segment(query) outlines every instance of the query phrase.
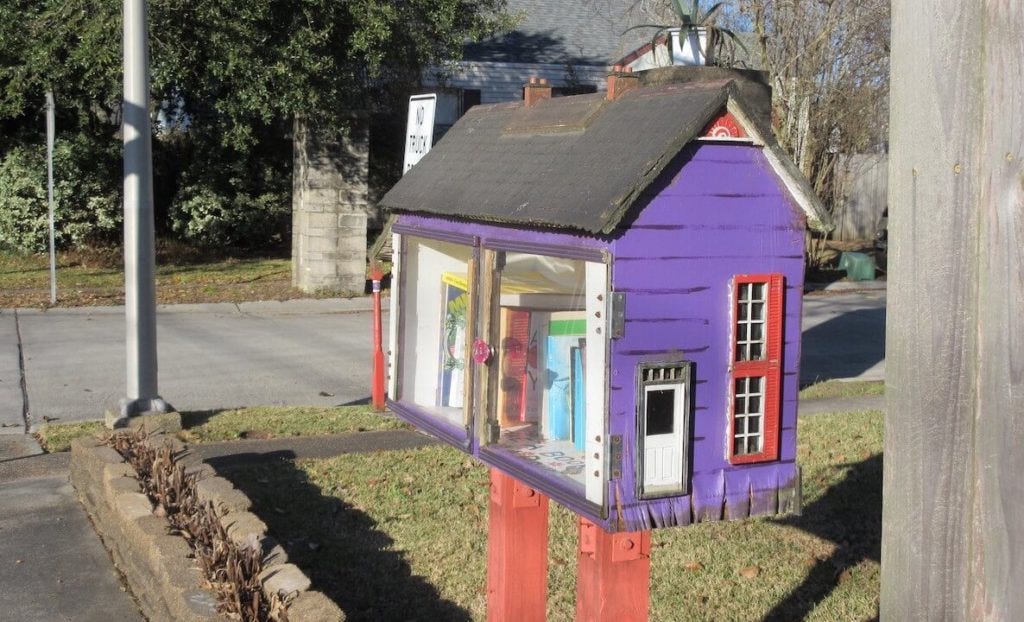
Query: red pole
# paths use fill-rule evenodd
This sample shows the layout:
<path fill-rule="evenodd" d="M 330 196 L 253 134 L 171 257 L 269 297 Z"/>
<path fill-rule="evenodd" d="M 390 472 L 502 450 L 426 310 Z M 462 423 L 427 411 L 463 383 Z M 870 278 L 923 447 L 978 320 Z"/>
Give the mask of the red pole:
<path fill-rule="evenodd" d="M 377 411 L 382 413 L 385 409 L 385 374 L 384 369 L 385 363 L 382 340 L 381 282 L 383 273 L 378 264 L 374 262 L 371 267 L 373 307 L 373 344 L 374 348 L 372 378 L 372 406 Z"/>
<path fill-rule="evenodd" d="M 581 517 L 579 523 L 577 594 L 576 622 L 644 622 L 648 619 L 649 603 L 650 550 L 650 531 L 616 533 L 609 534 L 590 521 Z"/>
<path fill-rule="evenodd" d="M 546 612 L 547 586 L 548 516 L 548 499 L 539 492 L 492 467 L 491 471 L 488 547 L 487 594 L 487 622 L 543 622 Z"/>

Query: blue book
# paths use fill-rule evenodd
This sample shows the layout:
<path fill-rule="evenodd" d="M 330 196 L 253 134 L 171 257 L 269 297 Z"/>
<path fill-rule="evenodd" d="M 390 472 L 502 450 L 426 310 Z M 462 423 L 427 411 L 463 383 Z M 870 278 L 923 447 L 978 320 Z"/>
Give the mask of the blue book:
<path fill-rule="evenodd" d="M 551 316 L 545 347 L 545 366 L 547 374 L 547 396 L 545 400 L 544 419 L 544 429 L 549 440 L 570 440 L 572 436 L 572 420 L 573 416 L 572 403 L 572 352 L 573 348 L 579 349 L 581 339 L 585 339 L 586 320 L 582 313 L 555 312 Z"/>
<path fill-rule="evenodd" d="M 572 438 L 575 448 L 581 452 L 585 450 L 586 391 L 584 371 L 585 367 L 585 339 L 580 338 L 578 347 L 571 348 L 572 362 L 570 385 L 571 389 Z"/>

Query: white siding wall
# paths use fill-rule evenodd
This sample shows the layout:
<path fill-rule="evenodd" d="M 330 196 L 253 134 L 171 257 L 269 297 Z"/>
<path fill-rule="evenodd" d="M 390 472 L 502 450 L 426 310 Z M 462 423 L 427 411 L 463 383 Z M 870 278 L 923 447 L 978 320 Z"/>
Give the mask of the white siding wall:
<path fill-rule="evenodd" d="M 531 77 L 546 78 L 554 87 L 567 86 L 566 65 L 556 64 L 462 62 L 444 76 L 443 85 L 454 88 L 477 89 L 481 90 L 481 103 L 493 103 L 522 100 L 522 87 Z M 595 84 L 600 92 L 606 90 L 607 67 L 595 66 L 574 66 L 577 78 L 581 84 Z M 437 76 L 438 71 L 428 71 L 424 76 L 424 87 L 442 86 Z"/>

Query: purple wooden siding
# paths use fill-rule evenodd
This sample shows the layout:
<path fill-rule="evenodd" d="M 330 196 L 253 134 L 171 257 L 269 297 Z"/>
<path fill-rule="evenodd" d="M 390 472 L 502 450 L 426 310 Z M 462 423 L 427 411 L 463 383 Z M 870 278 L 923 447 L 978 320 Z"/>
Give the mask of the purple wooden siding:
<path fill-rule="evenodd" d="M 779 490 L 793 487 L 796 478 L 795 451 L 796 401 L 803 271 L 803 218 L 757 147 L 706 143 L 691 145 L 655 186 L 661 188 L 613 243 L 613 290 L 626 293 L 626 325 L 624 338 L 612 341 L 610 408 L 610 434 L 622 434 L 624 448 L 636 448 L 636 367 L 639 362 L 679 357 L 695 362 L 691 495 L 645 502 L 636 500 L 636 455 L 627 450 L 619 492 L 628 529 L 640 529 L 776 512 Z M 738 273 L 784 273 L 786 286 L 780 428 L 780 460 L 776 463 L 736 466 L 730 465 L 727 452 L 731 318 L 731 278 Z"/>

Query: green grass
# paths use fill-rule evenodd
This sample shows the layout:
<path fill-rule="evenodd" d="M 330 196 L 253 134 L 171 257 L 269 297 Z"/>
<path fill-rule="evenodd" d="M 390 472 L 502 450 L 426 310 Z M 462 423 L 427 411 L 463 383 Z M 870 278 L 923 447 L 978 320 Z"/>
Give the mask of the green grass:
<path fill-rule="evenodd" d="M 69 451 L 72 440 L 79 437 L 101 434 L 106 429 L 103 423 L 99 421 L 80 422 L 59 424 L 46 424 L 39 428 L 35 435 L 44 451 L 51 453 Z"/>
<path fill-rule="evenodd" d="M 828 380 L 807 386 L 798 393 L 801 400 L 812 399 L 858 397 L 884 395 L 885 389 L 884 381 L 858 381 Z"/>
<path fill-rule="evenodd" d="M 338 407 L 257 407 L 218 411 L 198 411 L 182 413 L 182 439 L 191 443 L 201 443 L 254 438 L 266 439 L 293 436 L 310 436 L 374 430 L 403 429 L 406 425 L 391 415 L 383 416 L 368 406 L 342 406 Z M 61 424 L 45 424 L 36 435 L 44 450 L 50 453 L 69 451 L 71 440 L 77 437 L 97 434 L 105 429 L 102 422 L 91 421 Z"/>
<path fill-rule="evenodd" d="M 182 440 L 200 443 L 255 438 L 276 438 L 280 437 L 321 435 L 372 430 L 400 429 L 407 426 L 392 416 L 383 416 L 368 406 L 344 406 L 331 408 L 321 407 L 256 407 L 231 410 L 186 412 L 182 414 Z"/>
<path fill-rule="evenodd" d="M 278 461 L 228 470 L 226 474 L 255 501 L 255 509 L 295 562 L 312 576 L 314 588 L 322 590 L 346 611 L 349 620 L 408 619 L 434 620 L 485 619 L 488 470 L 452 448 L 435 446 L 415 450 L 347 455 L 328 460 Z M 696 620 L 868 620 L 878 615 L 881 479 L 882 413 L 873 411 L 819 416 L 800 420 L 798 458 L 803 468 L 804 515 L 800 517 L 761 518 L 654 531 L 652 548 L 651 619 L 667 621 Z M 574 518 L 567 510 L 552 504 L 550 528 L 548 620 L 562 621 L 574 618 L 576 532 Z M 754 578 L 743 578 L 739 570 L 754 567 L 760 572 Z"/>
<path fill-rule="evenodd" d="M 205 302 L 240 302 L 250 300 L 274 300 L 292 298 L 306 295 L 291 287 L 290 260 L 285 258 L 209 258 L 188 254 L 180 250 L 176 253 L 162 253 L 157 261 L 156 276 L 158 302 L 163 304 Z M 58 306 L 122 305 L 124 279 L 119 251 L 107 249 L 93 252 L 70 252 L 58 254 L 57 273 Z M 49 307 L 49 260 L 47 255 L 24 255 L 0 253 L 0 307 Z"/>

